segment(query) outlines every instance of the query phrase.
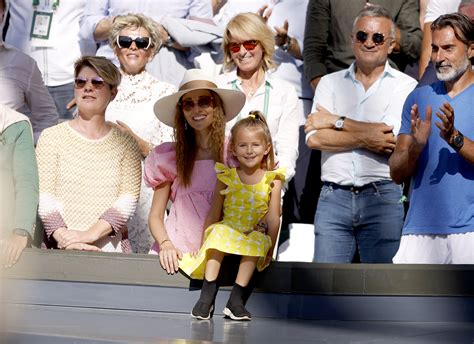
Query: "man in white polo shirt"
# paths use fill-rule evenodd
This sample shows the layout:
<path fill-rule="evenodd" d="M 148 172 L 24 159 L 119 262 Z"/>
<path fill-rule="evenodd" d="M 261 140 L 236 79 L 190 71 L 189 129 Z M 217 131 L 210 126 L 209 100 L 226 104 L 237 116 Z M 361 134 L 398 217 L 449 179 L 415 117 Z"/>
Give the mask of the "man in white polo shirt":
<path fill-rule="evenodd" d="M 322 151 L 321 166 L 321 177 L 323 184 L 315 216 L 315 243 L 314 262 L 351 263 L 357 249 L 362 263 L 390 263 L 399 246 L 404 213 L 402 189 L 390 179 L 388 159 L 395 147 L 397 133 L 400 127 L 403 102 L 416 85 L 414 79 L 390 67 L 387 60 L 395 42 L 395 26 L 388 11 L 380 6 L 369 6 L 362 10 L 353 23 L 352 44 L 355 60 L 348 69 L 324 76 L 318 84 L 314 99 L 314 113 L 308 117 L 305 127 L 308 147 Z"/>

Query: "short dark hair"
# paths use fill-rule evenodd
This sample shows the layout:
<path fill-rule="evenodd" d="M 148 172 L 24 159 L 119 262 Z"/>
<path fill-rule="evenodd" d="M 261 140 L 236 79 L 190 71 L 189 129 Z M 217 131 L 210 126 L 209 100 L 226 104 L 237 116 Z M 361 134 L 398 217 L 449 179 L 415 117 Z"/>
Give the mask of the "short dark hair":
<path fill-rule="evenodd" d="M 453 29 L 456 38 L 460 41 L 467 45 L 474 43 L 474 22 L 470 18 L 463 14 L 459 13 L 452 13 L 448 14 L 442 15 L 432 22 L 431 27 L 431 32 L 449 27 Z"/>
<path fill-rule="evenodd" d="M 0 0 L 0 9 L 4 9 L 2 10 L 6 11 L 7 3 L 6 5 L 6 0 Z"/>

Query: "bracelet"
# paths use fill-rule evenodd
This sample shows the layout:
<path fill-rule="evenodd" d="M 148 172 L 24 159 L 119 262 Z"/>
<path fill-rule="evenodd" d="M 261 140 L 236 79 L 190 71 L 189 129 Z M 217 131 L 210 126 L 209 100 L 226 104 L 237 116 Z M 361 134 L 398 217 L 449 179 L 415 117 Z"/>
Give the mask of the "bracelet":
<path fill-rule="evenodd" d="M 169 241 L 170 243 L 170 240 L 168 239 L 163 240 L 160 244 L 159 242 L 160 249 L 161 247 L 165 242 Z"/>

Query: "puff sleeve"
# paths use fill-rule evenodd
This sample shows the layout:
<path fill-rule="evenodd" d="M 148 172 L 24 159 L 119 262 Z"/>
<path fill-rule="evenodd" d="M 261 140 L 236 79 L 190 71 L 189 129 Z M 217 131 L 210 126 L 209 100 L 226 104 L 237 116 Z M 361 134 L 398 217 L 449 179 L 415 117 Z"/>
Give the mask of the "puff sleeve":
<path fill-rule="evenodd" d="M 144 181 L 147 186 L 153 189 L 166 182 L 173 182 L 176 178 L 177 173 L 176 166 L 176 154 L 175 143 L 170 142 L 166 142 L 154 148 L 152 152 L 147 157 L 145 160 L 144 173 Z"/>

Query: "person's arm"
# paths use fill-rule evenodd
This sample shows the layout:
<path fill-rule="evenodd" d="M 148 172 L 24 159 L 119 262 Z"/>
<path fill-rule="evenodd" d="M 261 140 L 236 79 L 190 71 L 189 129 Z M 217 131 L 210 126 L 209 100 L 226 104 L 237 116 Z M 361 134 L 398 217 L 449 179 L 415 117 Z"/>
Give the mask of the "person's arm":
<path fill-rule="evenodd" d="M 36 216 L 39 199 L 39 182 L 37 162 L 33 142 L 31 126 L 27 121 L 21 122 L 21 131 L 15 143 L 13 158 L 13 166 L 15 189 L 15 207 L 16 211 L 14 224 L 15 228 L 26 230 L 33 237 L 33 227 L 36 221 Z"/>
<path fill-rule="evenodd" d="M 99 218 L 99 221 L 86 231 L 90 233 L 93 238 L 98 234 L 100 234 L 99 238 L 103 237 L 107 235 L 114 236 L 119 233 L 133 215 L 135 211 L 140 191 L 142 173 L 141 158 L 137 143 L 130 136 L 123 140 L 121 144 L 125 146 L 121 161 L 120 170 L 119 190 L 117 198 L 110 208 L 103 213 Z M 105 224 L 101 220 L 106 222 L 111 226 L 111 231 L 105 228 Z"/>
<path fill-rule="evenodd" d="M 285 167 L 286 171 L 285 172 L 286 180 L 290 181 L 295 174 L 296 162 L 298 155 L 299 129 L 302 117 L 304 119 L 303 109 L 293 86 L 285 87 L 285 94 L 282 95 L 282 112 L 278 124 L 278 130 L 276 135 L 273 139 L 275 143 L 275 149 L 280 166 Z"/>
<path fill-rule="evenodd" d="M 305 125 L 305 133 L 315 132 L 307 139 L 307 144 L 309 148 L 325 151 L 338 152 L 361 148 L 363 148 L 379 154 L 390 154 L 395 147 L 395 138 L 392 131 L 393 127 L 383 123 L 371 123 L 353 120 L 345 117 L 343 130 L 335 130 L 335 123 L 341 116 L 331 113 L 321 106 L 317 105 L 318 112 L 309 115 Z"/>
<path fill-rule="evenodd" d="M 117 120 L 116 123 L 119 130 L 132 136 L 135 140 L 137 144 L 140 151 L 142 157 L 145 158 L 150 152 L 153 148 L 153 146 L 151 142 L 145 140 L 139 136 L 125 123 L 121 121 Z"/>
<path fill-rule="evenodd" d="M 62 203 L 58 200 L 56 193 L 57 187 L 57 167 L 59 163 L 59 155 L 58 146 L 63 143 L 54 131 L 52 133 L 50 129 L 42 132 L 36 148 L 36 153 L 38 165 L 39 181 L 39 188 L 40 192 L 39 201 L 38 214 L 42 222 L 47 240 L 51 240 L 52 235 L 57 242 L 60 238 L 56 236 L 63 230 L 68 229 L 64 220 L 62 212 L 63 207 Z M 56 230 L 59 233 L 55 234 Z"/>
<path fill-rule="evenodd" d="M 108 34 L 111 24 L 113 20 L 113 17 L 109 17 L 109 0 L 95 0 L 93 1 L 87 1 L 85 6 L 83 15 L 80 20 L 80 31 L 79 35 L 81 39 L 98 42 L 108 40 Z M 98 24 L 103 20 L 102 25 L 102 27 Z"/>
<path fill-rule="evenodd" d="M 95 27 L 93 34 L 94 41 L 99 42 L 103 41 L 107 41 L 109 36 L 110 31 L 114 22 L 115 16 L 111 17 L 106 17 L 100 20 Z"/>
<path fill-rule="evenodd" d="M 31 112 L 30 119 L 33 129 L 35 143 L 37 141 L 42 130 L 57 124 L 59 117 L 56 106 L 43 81 L 42 75 L 35 62 L 32 59 L 29 74 L 29 78 L 27 86 L 25 90 L 25 96 L 26 102 Z"/>
<path fill-rule="evenodd" d="M 222 219 L 222 212 L 224 199 L 224 195 L 221 194 L 221 191 L 228 187 L 224 183 L 218 180 L 215 187 L 211 203 L 211 207 L 206 217 L 203 228 L 204 228 L 203 235 L 205 230 L 211 225 L 218 222 Z"/>
<path fill-rule="evenodd" d="M 149 215 L 149 228 L 153 237 L 158 244 L 160 248 L 159 254 L 161 267 L 169 274 L 173 274 L 178 272 L 179 265 L 179 261 L 183 256 L 182 252 L 177 248 L 174 245 L 168 236 L 164 222 L 164 216 L 167 204 L 170 196 L 171 188 L 171 182 L 164 182 L 157 186 L 154 191 L 152 203 Z"/>
<path fill-rule="evenodd" d="M 310 82 L 315 90 L 321 76 L 326 74 L 327 72 L 326 66 L 324 62 L 326 57 L 330 22 L 330 7 L 329 0 L 310 0 L 308 3 L 308 7 L 306 17 L 304 43 L 303 53 L 304 65 L 304 72 L 307 80 Z"/>
<path fill-rule="evenodd" d="M 275 34 L 276 32 L 275 39 L 275 44 L 281 49 L 285 49 L 286 52 L 290 54 L 295 58 L 301 60 L 303 59 L 302 53 L 298 41 L 294 38 L 289 36 L 288 31 L 289 23 L 288 25 L 288 20 L 285 20 L 282 26 L 274 26 Z"/>
<path fill-rule="evenodd" d="M 389 160 L 390 172 L 391 177 L 398 185 L 409 179 L 413 174 L 417 166 L 418 160 L 426 144 L 431 132 L 431 120 L 432 114 L 431 107 L 427 107 L 425 110 L 425 117 L 423 120 L 419 115 L 418 105 L 414 104 L 411 108 L 410 113 L 410 134 L 403 134 L 399 135 L 394 152 L 392 154 Z"/>
<path fill-rule="evenodd" d="M 25 121 L 17 124 L 21 129 L 15 144 L 13 154 L 13 168 L 15 191 L 15 210 L 14 227 L 10 236 L 6 238 L 2 245 L 2 251 L 6 267 L 10 267 L 17 263 L 23 251 L 27 246 L 33 235 L 33 226 L 35 222 L 38 203 L 39 186 L 37 166 L 36 158 L 33 144 L 32 131 L 29 122 Z M 20 235 L 15 233 L 16 229 L 21 233 L 27 233 L 27 235 Z"/>
<path fill-rule="evenodd" d="M 395 23 L 397 27 L 397 38 L 394 50 L 395 53 L 399 52 L 414 61 L 418 60 L 420 53 L 422 37 L 422 32 L 419 23 L 419 11 L 418 0 L 407 0 L 402 2 L 400 10 L 395 20 Z"/>
<path fill-rule="evenodd" d="M 268 228 L 268 235 L 271 237 L 272 245 L 267 254 L 266 261 L 267 263 L 271 260 L 278 235 L 279 228 L 280 228 L 281 199 L 282 181 L 276 178 L 273 182 L 272 190 L 270 195 L 269 208 L 268 212 L 266 215 L 266 224 Z"/>

